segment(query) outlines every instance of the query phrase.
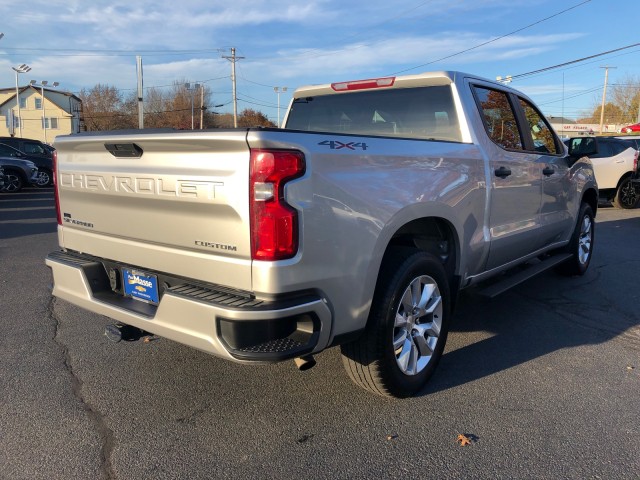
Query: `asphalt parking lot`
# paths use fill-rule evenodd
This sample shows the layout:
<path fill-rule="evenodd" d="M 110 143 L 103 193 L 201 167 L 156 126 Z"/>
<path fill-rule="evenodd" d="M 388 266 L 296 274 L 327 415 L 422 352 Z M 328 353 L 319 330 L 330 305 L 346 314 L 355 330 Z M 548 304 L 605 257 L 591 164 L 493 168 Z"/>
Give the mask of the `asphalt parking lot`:
<path fill-rule="evenodd" d="M 290 362 L 259 367 L 231 364 L 167 340 L 111 343 L 102 333 L 109 320 L 50 297 L 50 276 L 43 257 L 58 247 L 52 191 L 31 189 L 17 194 L 0 194 L 0 319 L 0 479 L 403 478 L 640 479 L 640 210 L 600 209 L 597 216 L 595 254 L 585 277 L 567 279 L 549 271 L 488 302 L 467 291 L 462 295 L 442 361 L 427 389 L 414 399 L 396 400 L 374 396 L 352 385 L 343 369 L 337 348 L 318 355 L 316 368 L 299 373 Z M 455 440 L 462 433 L 472 442 L 464 447 Z"/>

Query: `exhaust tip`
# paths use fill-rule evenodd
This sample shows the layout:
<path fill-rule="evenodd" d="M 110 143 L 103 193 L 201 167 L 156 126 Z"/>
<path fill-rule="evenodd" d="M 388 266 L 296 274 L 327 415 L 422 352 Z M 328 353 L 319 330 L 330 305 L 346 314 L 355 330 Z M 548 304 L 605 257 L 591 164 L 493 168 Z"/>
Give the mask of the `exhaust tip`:
<path fill-rule="evenodd" d="M 115 343 L 122 341 L 136 341 L 145 336 L 150 334 L 138 328 L 119 323 L 114 324 L 110 324 L 105 327 L 104 334 L 109 340 Z"/>
<path fill-rule="evenodd" d="M 297 368 L 301 371 L 305 371 L 310 369 L 316 365 L 316 361 L 312 355 L 306 355 L 306 356 L 294 358 L 294 362 Z"/>

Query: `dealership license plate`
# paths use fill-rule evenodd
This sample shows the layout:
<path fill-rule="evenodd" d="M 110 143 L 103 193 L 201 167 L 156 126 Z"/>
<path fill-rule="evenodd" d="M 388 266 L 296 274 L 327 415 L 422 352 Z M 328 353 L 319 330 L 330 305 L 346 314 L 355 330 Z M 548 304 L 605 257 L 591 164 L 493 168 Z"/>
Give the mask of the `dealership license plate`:
<path fill-rule="evenodd" d="M 124 268 L 123 272 L 124 294 L 135 299 L 156 304 L 159 302 L 157 281 L 157 277 L 138 270 L 128 269 Z"/>

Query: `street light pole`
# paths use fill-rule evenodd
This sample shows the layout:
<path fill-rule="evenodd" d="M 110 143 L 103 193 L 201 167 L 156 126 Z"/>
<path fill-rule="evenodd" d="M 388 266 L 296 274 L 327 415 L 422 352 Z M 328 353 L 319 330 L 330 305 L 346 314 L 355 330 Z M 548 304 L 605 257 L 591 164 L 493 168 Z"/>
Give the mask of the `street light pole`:
<path fill-rule="evenodd" d="M 603 66 L 605 67 L 599 67 L 605 69 L 605 76 L 603 92 L 601 108 L 601 114 L 600 118 L 599 131 L 601 135 L 603 132 L 604 115 L 606 98 L 606 94 L 608 79 L 608 70 L 611 68 L 617 68 L 615 67 Z"/>
<path fill-rule="evenodd" d="M 280 95 L 281 91 L 282 93 L 286 92 L 288 88 L 286 87 L 274 87 L 274 91 L 277 95 L 278 115 L 278 119 L 277 124 L 278 122 L 278 128 L 282 127 L 281 126 L 280 113 Z"/>
<path fill-rule="evenodd" d="M 30 85 L 41 88 L 42 113 L 42 121 L 43 131 L 44 143 L 47 143 L 47 132 L 46 111 L 45 100 L 44 87 L 48 85 L 48 81 L 46 80 L 41 81 L 39 85 L 35 80 L 31 80 Z M 59 86 L 59 82 L 53 82 L 51 86 L 55 87 Z"/>
<path fill-rule="evenodd" d="M 18 77 L 20 73 L 28 73 L 32 68 L 25 64 L 22 64 L 17 67 L 10 67 L 15 71 L 16 91 L 16 99 L 18 115 L 19 132 L 19 136 L 22 137 L 22 125 L 20 109 L 19 89 L 18 82 Z"/>
<path fill-rule="evenodd" d="M 185 83 L 185 87 L 190 94 L 191 100 L 191 129 L 194 130 L 194 93 L 192 93 L 196 91 L 200 88 L 200 84 L 196 83 L 192 88 L 190 83 Z"/>

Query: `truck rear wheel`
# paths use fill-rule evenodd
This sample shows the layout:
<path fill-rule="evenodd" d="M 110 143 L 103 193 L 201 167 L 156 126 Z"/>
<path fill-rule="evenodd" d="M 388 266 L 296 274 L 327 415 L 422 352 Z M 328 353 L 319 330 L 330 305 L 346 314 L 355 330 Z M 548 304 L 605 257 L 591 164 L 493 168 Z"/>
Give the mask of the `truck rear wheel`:
<path fill-rule="evenodd" d="M 365 389 L 382 395 L 407 398 L 422 389 L 434 371 L 441 356 L 446 342 L 450 313 L 450 290 L 443 265 L 435 256 L 413 249 L 401 249 L 390 254 L 383 262 L 365 333 L 358 339 L 341 347 L 344 366 L 354 382 Z"/>

